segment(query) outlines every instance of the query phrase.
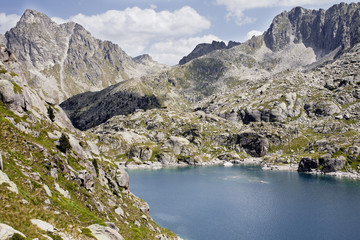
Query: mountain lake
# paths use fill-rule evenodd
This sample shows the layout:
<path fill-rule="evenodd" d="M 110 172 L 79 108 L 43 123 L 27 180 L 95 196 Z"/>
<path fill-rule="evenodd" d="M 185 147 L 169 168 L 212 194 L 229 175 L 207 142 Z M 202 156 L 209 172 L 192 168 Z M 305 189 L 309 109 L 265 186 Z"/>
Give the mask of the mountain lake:
<path fill-rule="evenodd" d="M 160 225 L 171 230 L 185 240 L 208 240 L 265 239 L 269 240 L 292 239 L 359 239 L 360 233 L 360 181 L 320 175 L 312 175 L 295 172 L 262 170 L 259 166 L 243 165 L 235 165 L 231 167 L 218 166 L 200 167 L 166 168 L 158 170 L 128 170 L 130 177 L 130 191 L 149 203 L 152 218 Z"/>

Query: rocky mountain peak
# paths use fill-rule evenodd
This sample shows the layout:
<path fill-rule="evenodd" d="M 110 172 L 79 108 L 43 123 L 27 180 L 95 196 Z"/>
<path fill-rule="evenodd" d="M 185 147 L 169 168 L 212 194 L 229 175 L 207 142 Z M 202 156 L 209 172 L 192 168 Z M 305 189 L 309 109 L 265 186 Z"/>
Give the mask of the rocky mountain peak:
<path fill-rule="evenodd" d="M 135 62 L 139 63 L 152 62 L 154 61 L 150 55 L 148 54 L 144 54 L 133 58 Z"/>
<path fill-rule="evenodd" d="M 22 16 L 18 24 L 22 24 L 27 23 L 25 24 L 39 23 L 44 21 L 51 22 L 51 20 L 49 17 L 42 13 L 35 10 L 29 9 L 27 9 Z"/>
<path fill-rule="evenodd" d="M 198 44 L 192 52 L 188 55 L 182 58 L 179 62 L 180 65 L 183 65 L 188 62 L 196 58 L 200 57 L 216 50 L 228 49 L 233 47 L 239 45 L 240 43 L 233 41 L 229 41 L 228 45 L 226 45 L 226 43 L 222 41 L 212 41 L 212 43 L 204 43 Z"/>
<path fill-rule="evenodd" d="M 88 91 L 92 91 L 101 90 L 109 86 L 128 79 L 157 71 L 163 66 L 155 62 L 150 65 L 138 64 L 119 47 L 118 45 L 108 41 L 104 41 L 94 38 L 85 28 L 78 24 L 73 22 L 66 23 L 59 25 L 44 14 L 28 8 L 23 15 L 17 25 L 6 33 L 4 38 L 0 40 L 14 55 L 28 72 L 26 73 L 29 77 L 29 84 L 33 87 L 37 88 L 43 98 L 50 102 L 58 103 L 74 95 Z"/>
<path fill-rule="evenodd" d="M 297 7 L 288 12 L 286 11 L 275 17 L 270 27 L 265 33 L 264 40 L 267 47 L 274 51 L 278 51 L 282 49 L 290 43 L 302 43 L 307 47 L 313 48 L 318 58 L 323 56 L 339 48 L 342 49 L 348 48 L 360 41 L 359 25 L 360 19 L 360 3 L 354 3 L 348 4 L 344 3 L 340 3 L 326 10 L 313 10 Z"/>

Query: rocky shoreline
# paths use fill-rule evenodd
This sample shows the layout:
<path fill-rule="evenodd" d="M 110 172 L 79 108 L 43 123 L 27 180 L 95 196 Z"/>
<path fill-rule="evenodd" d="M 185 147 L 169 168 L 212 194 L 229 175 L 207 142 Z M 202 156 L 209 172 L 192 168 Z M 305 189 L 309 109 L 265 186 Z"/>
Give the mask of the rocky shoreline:
<path fill-rule="evenodd" d="M 289 164 L 283 164 L 279 165 L 267 163 L 262 160 L 262 158 L 247 158 L 242 160 L 229 161 L 214 159 L 208 162 L 204 162 L 200 164 L 191 165 L 184 163 L 163 164 L 159 162 L 144 162 L 143 164 L 137 165 L 133 164 L 127 165 L 124 164 L 124 168 L 132 170 L 139 169 L 147 169 L 156 170 L 164 168 L 184 167 L 195 166 L 208 166 L 225 165 L 226 163 L 230 163 L 234 165 L 242 164 L 247 165 L 259 165 L 263 170 L 276 171 L 298 171 L 298 164 L 291 163 Z M 348 178 L 358 180 L 360 180 L 360 173 L 356 172 L 346 172 L 340 171 L 330 172 L 326 173 L 319 170 L 313 170 L 309 172 L 303 172 L 312 175 L 323 175 L 332 176 L 340 178 Z"/>

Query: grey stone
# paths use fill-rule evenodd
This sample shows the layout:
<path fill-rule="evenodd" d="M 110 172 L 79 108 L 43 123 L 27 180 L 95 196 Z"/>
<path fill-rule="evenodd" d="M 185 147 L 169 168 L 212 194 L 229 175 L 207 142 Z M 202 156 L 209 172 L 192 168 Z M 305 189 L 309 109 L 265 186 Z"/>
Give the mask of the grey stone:
<path fill-rule="evenodd" d="M 186 139 L 186 138 L 174 136 L 172 136 L 165 142 L 164 143 L 163 147 L 169 148 L 169 149 L 173 151 L 175 155 L 178 155 L 183 151 L 184 147 L 190 144 L 189 140 Z"/>
<path fill-rule="evenodd" d="M 57 168 L 51 168 L 50 171 L 50 176 L 57 180 L 58 179 Z"/>
<path fill-rule="evenodd" d="M 11 238 L 15 233 L 19 234 L 23 237 L 26 238 L 26 236 L 22 233 L 16 230 L 10 226 L 2 223 L 0 223 L 0 240 L 7 240 L 11 239 Z"/>
<path fill-rule="evenodd" d="M 71 199 L 71 196 L 68 190 L 66 190 L 62 189 L 58 183 L 55 183 L 55 190 L 56 190 L 62 195 L 66 198 L 69 199 Z"/>
<path fill-rule="evenodd" d="M 158 161 L 165 165 L 172 165 L 176 163 L 177 161 L 177 159 L 173 154 L 165 152 L 161 152 L 157 157 Z"/>
<path fill-rule="evenodd" d="M 304 157 L 306 158 L 302 158 L 299 163 L 298 170 L 300 172 L 309 172 L 313 170 L 313 169 L 317 169 L 319 167 L 319 163 L 318 159 L 313 159 L 309 157 Z"/>
<path fill-rule="evenodd" d="M 19 107 L 24 109 L 26 108 L 25 103 L 24 97 L 22 95 L 15 93 L 14 88 L 14 86 L 10 81 L 1 79 L 0 82 L 0 99 L 3 103 L 10 104 L 16 107 Z"/>
<path fill-rule="evenodd" d="M 250 133 L 242 133 L 238 135 L 237 142 L 242 148 L 244 148 L 247 153 L 254 157 L 261 157 L 265 155 L 268 151 L 269 147 L 269 141 L 264 137 L 256 133 L 248 132 Z"/>
<path fill-rule="evenodd" d="M 44 183 L 43 187 L 45 191 L 48 196 L 48 197 L 52 197 L 52 193 L 49 187 L 45 184 Z"/>
<path fill-rule="evenodd" d="M 116 181 L 118 186 L 123 188 L 128 189 L 129 187 L 129 176 L 125 169 L 121 168 L 118 168 L 116 171 Z"/>
<path fill-rule="evenodd" d="M 134 223 L 139 229 L 141 226 L 140 222 L 136 220 L 135 219 Z"/>
<path fill-rule="evenodd" d="M 119 228 L 112 222 L 105 222 L 106 225 L 112 229 L 117 230 L 115 231 L 119 232 Z"/>
<path fill-rule="evenodd" d="M 101 240 L 124 240 L 124 238 L 115 230 L 107 226 L 102 226 L 98 224 L 94 224 L 87 227 L 87 228 L 91 230 L 92 234 L 94 235 L 96 239 Z"/>
<path fill-rule="evenodd" d="M 92 175 L 86 170 L 80 170 L 78 174 L 74 180 L 79 184 L 79 186 L 83 187 L 87 190 L 93 192 L 94 190 L 95 182 Z"/>
<path fill-rule="evenodd" d="M 123 209 L 119 206 L 119 207 L 115 209 L 115 213 L 124 218 L 125 216 Z"/>
<path fill-rule="evenodd" d="M 13 181 L 11 181 L 7 175 L 7 174 L 2 171 L 0 171 L 0 185 L 4 183 L 8 185 L 7 187 L 9 191 L 11 191 L 17 194 L 18 194 L 18 189 L 16 185 Z"/>
<path fill-rule="evenodd" d="M 56 228 L 52 225 L 46 222 L 39 219 L 31 219 L 31 223 L 35 225 L 42 230 L 46 232 L 51 232 L 51 233 L 55 232 Z"/>
<path fill-rule="evenodd" d="M 344 167 L 346 162 L 346 158 L 342 156 L 341 156 L 337 158 L 332 158 L 331 155 L 328 154 L 319 158 L 319 163 L 324 166 L 323 167 L 322 171 L 326 173 L 331 172 L 335 172 L 340 170 Z"/>
<path fill-rule="evenodd" d="M 322 102 L 315 103 L 311 103 L 305 104 L 304 108 L 307 112 L 310 118 L 315 116 L 320 117 L 325 117 L 340 113 L 340 109 L 339 108 L 336 104 L 331 101 L 320 101 Z"/>
<path fill-rule="evenodd" d="M 149 216 L 150 216 L 150 207 L 148 203 L 144 201 L 143 201 L 141 202 L 140 203 L 139 209 L 142 211 L 140 212 L 142 212 Z"/>
<path fill-rule="evenodd" d="M 130 150 L 127 156 L 129 158 L 138 158 L 142 160 L 143 161 L 149 161 L 152 156 L 152 151 L 149 147 L 145 146 L 133 145 Z"/>

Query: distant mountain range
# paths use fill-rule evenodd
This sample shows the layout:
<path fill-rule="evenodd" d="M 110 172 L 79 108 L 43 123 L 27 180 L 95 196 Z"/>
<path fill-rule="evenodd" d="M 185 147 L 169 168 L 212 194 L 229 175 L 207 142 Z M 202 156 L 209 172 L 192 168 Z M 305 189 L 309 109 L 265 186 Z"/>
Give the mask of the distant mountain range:
<path fill-rule="evenodd" d="M 150 73 L 164 67 L 160 64 L 156 64 L 150 59 L 146 60 L 153 63 L 150 66 L 143 62 L 137 62 L 125 53 L 119 46 L 108 41 L 103 41 L 96 39 L 80 25 L 72 22 L 59 25 L 51 20 L 47 15 L 33 10 L 26 10 L 17 25 L 6 33 L 3 41 L 9 50 L 15 54 L 20 63 L 24 65 L 30 85 L 40 90 L 43 96 L 54 103 L 58 103 L 76 94 L 87 91 L 93 91 L 100 90 L 113 84 L 138 76 Z"/>

